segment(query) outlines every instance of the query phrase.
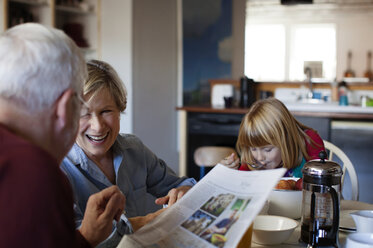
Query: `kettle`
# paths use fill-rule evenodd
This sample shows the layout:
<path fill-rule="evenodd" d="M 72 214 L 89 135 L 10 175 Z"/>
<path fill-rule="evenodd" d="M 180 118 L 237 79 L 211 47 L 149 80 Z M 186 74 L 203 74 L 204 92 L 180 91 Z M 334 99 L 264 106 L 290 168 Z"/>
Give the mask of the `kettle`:
<path fill-rule="evenodd" d="M 302 169 L 303 177 L 302 199 L 301 238 L 302 241 L 308 244 L 308 247 L 316 247 L 327 246 L 338 247 L 339 209 L 342 170 L 339 164 L 331 161 L 326 161 L 327 155 L 325 151 L 321 151 L 319 155 L 320 160 L 313 160 L 306 163 Z"/>

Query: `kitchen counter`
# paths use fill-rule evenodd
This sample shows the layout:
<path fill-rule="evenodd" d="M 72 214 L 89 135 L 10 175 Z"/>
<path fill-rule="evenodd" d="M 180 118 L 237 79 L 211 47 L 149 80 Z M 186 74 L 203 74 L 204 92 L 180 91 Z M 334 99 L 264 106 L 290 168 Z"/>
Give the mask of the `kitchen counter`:
<path fill-rule="evenodd" d="M 373 107 L 347 106 L 340 106 L 336 103 L 312 104 L 307 103 L 285 102 L 285 104 L 291 113 L 298 116 L 321 117 L 328 117 L 338 119 L 373 119 Z M 183 110 L 187 112 L 214 113 L 237 114 L 243 114 L 247 113 L 248 109 L 246 108 L 213 108 L 210 106 L 188 106 L 184 107 L 179 107 L 175 109 L 179 110 Z"/>
<path fill-rule="evenodd" d="M 373 119 L 373 107 L 349 106 L 339 106 L 338 103 L 329 103 L 315 104 L 292 102 L 285 102 L 285 104 L 289 110 L 295 115 L 302 116 L 324 117 L 326 116 L 332 118 L 355 119 Z"/>

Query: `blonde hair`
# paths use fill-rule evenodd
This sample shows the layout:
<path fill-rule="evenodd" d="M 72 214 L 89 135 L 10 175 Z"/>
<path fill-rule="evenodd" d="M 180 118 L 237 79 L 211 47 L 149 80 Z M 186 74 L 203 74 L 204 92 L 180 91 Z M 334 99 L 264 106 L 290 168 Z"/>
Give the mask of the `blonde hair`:
<path fill-rule="evenodd" d="M 116 104 L 120 112 L 122 112 L 126 109 L 127 101 L 127 91 L 122 81 L 119 77 L 117 73 L 112 66 L 105 62 L 97 60 L 91 60 L 87 62 L 88 78 L 84 85 L 84 95 L 91 94 L 90 98 L 94 97 L 101 89 L 107 88 L 113 97 Z"/>
<path fill-rule="evenodd" d="M 281 150 L 281 156 L 284 168 L 294 168 L 300 164 L 304 156 L 307 161 L 309 158 L 306 148 L 306 142 L 316 145 L 305 132 L 305 130 L 311 129 L 296 120 L 283 103 L 275 98 L 267 98 L 269 99 L 260 100 L 254 103 L 247 114 L 244 117 L 241 123 L 236 147 L 241 156 L 241 161 L 249 164 L 255 164 L 255 162 L 250 151 L 250 147 L 261 147 L 267 145 L 273 145 L 277 147 Z"/>

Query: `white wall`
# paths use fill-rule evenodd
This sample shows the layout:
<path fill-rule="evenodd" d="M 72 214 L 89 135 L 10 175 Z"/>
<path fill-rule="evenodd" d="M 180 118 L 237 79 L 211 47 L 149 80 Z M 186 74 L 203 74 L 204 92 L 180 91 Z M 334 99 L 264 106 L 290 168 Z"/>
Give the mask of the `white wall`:
<path fill-rule="evenodd" d="M 4 12 L 5 14 L 5 8 L 4 10 L 5 5 L 5 1 L 4 3 L 5 0 L 0 0 L 0 33 L 2 33 L 5 29 L 5 21 L 6 23 Z"/>
<path fill-rule="evenodd" d="M 373 10 L 368 14 L 362 14 L 358 16 L 351 15 L 339 18 L 337 22 L 337 75 L 340 80 L 348 66 L 347 63 L 347 54 L 350 49 L 353 55 L 351 63 L 351 68 L 355 71 L 356 77 L 363 77 L 364 73 L 367 68 L 367 53 L 369 50 L 373 52 Z M 371 69 L 373 70 L 373 60 Z"/>
<path fill-rule="evenodd" d="M 128 99 L 127 108 L 121 118 L 121 128 L 119 132 L 132 133 L 133 129 L 133 94 L 132 71 L 133 67 L 132 54 L 132 0 L 101 0 L 102 6 L 101 28 L 102 56 L 102 60 L 103 60 L 111 64 L 116 70 L 126 86 L 128 93 Z"/>
<path fill-rule="evenodd" d="M 232 25 L 233 46 L 232 65 L 232 79 L 237 79 L 241 78 L 244 74 L 244 57 L 245 39 L 245 35 L 246 11 L 246 0 L 232 0 L 232 18 L 233 16 Z"/>
<path fill-rule="evenodd" d="M 110 63 L 118 72 L 128 90 L 128 107 L 121 120 L 121 132 L 134 133 L 159 157 L 165 160 L 169 166 L 178 172 L 177 125 L 177 113 L 175 109 L 177 105 L 178 80 L 177 31 L 177 1 L 171 0 L 160 0 L 156 1 L 144 0 L 102 0 L 102 59 Z"/>
<path fill-rule="evenodd" d="M 168 165 L 177 172 L 178 168 L 177 133 L 177 112 L 175 108 L 177 105 L 177 83 L 178 77 L 177 70 L 178 66 L 177 47 L 177 1 L 173 0 L 135 0 L 133 3 L 133 133 L 139 137 L 157 156 L 165 160 Z"/>
<path fill-rule="evenodd" d="M 133 132 L 142 139 L 145 144 L 158 156 L 166 161 L 169 166 L 178 172 L 179 151 L 177 135 L 178 131 L 176 106 L 181 106 L 181 99 L 182 55 L 182 25 L 181 20 L 182 16 L 182 1 L 168 0 L 153 1 L 149 0 L 135 0 L 133 4 L 133 105 Z M 243 62 L 245 11 L 246 0 L 233 0 L 233 18 L 234 53 L 232 65 L 233 76 L 237 79 L 243 75 Z"/>

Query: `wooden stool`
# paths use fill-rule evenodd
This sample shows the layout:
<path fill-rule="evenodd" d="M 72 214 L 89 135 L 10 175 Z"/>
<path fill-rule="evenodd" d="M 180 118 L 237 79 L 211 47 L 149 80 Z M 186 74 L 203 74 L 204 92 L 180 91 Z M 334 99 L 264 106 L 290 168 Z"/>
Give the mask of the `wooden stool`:
<path fill-rule="evenodd" d="M 200 167 L 200 180 L 205 174 L 205 167 L 213 167 L 223 159 L 236 151 L 232 148 L 230 147 L 212 146 L 202 146 L 197 149 L 194 153 L 194 163 Z"/>

